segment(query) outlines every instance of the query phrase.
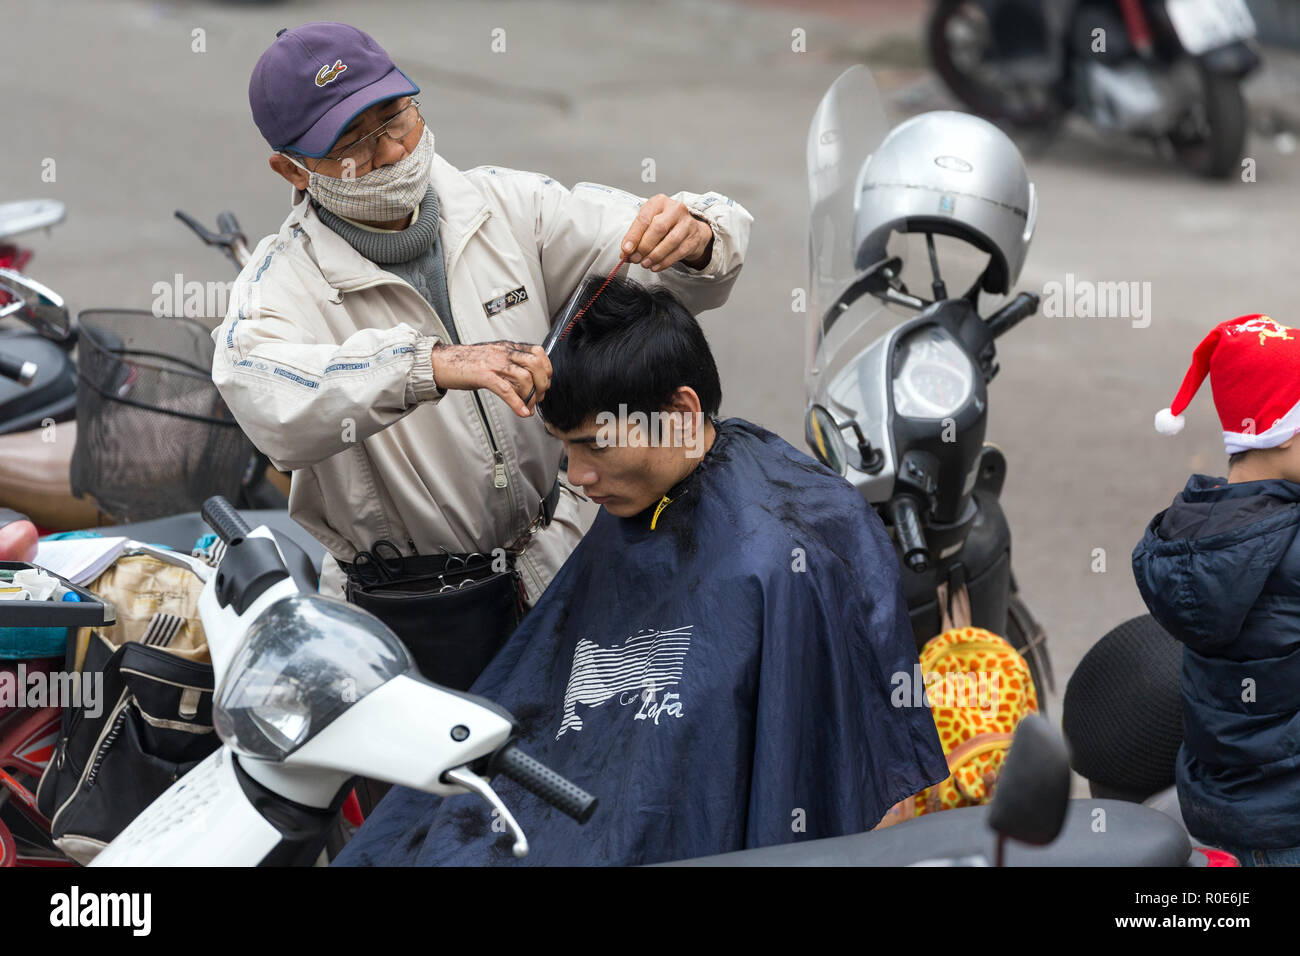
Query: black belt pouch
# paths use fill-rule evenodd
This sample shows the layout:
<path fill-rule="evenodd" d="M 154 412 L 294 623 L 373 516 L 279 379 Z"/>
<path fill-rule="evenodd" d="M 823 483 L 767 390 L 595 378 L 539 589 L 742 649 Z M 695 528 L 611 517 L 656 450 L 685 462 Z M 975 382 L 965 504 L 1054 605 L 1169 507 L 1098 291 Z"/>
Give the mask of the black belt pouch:
<path fill-rule="evenodd" d="M 367 583 L 355 576 L 354 566 L 339 562 L 348 577 L 345 593 L 348 601 L 378 617 L 404 642 L 424 677 L 454 690 L 467 690 L 520 623 L 525 609 L 522 582 L 510 555 L 508 571 L 493 571 L 491 558 L 475 555 L 462 565 L 453 562 L 465 561 L 467 556 L 452 556 L 453 568 L 444 555 L 403 557 L 401 570 L 389 580 Z"/>

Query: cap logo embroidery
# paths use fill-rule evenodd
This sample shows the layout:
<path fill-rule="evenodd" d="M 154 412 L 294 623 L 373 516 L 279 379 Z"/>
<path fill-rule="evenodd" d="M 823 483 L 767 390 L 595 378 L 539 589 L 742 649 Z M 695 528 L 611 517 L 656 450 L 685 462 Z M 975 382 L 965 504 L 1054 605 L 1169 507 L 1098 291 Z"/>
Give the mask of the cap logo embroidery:
<path fill-rule="evenodd" d="M 338 58 L 332 66 L 327 64 L 322 67 L 316 76 L 315 81 L 317 87 L 323 87 L 337 78 L 348 67 Z"/>
<path fill-rule="evenodd" d="M 1227 328 L 1227 333 L 1231 335 L 1246 333 L 1258 333 L 1260 346 L 1263 347 L 1267 338 L 1278 338 L 1284 340 L 1290 339 L 1293 329 L 1281 325 L 1267 316 L 1262 316 Z"/>

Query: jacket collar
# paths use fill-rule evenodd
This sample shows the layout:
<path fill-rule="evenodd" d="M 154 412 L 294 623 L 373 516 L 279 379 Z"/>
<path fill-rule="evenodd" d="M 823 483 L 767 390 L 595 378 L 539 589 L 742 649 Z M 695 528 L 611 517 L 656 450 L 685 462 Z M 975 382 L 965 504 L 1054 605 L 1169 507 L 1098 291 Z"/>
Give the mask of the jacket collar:
<path fill-rule="evenodd" d="M 363 256 L 321 220 L 314 209 L 306 192 L 294 189 L 292 193 L 293 207 L 281 230 L 299 227 L 311 241 L 310 247 L 325 280 L 334 288 L 344 291 L 370 283 L 385 272 L 382 268 Z M 458 248 L 464 238 L 479 226 L 488 207 L 485 199 L 462 172 L 434 153 L 430 182 L 439 198 L 439 232 L 446 255 Z"/>

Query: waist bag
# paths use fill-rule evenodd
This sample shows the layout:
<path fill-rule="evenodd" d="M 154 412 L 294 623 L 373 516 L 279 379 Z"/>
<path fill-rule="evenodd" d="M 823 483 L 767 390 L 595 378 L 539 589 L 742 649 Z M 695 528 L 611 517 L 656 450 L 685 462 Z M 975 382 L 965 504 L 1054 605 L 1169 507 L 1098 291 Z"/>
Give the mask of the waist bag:
<path fill-rule="evenodd" d="M 203 585 L 192 573 L 145 555 L 123 556 L 88 587 L 116 607 L 118 620 L 112 628 L 79 630 L 67 648 L 65 670 L 80 673 L 83 690 L 76 706 L 64 706 L 59 741 L 36 790 L 38 810 L 50 820 L 55 845 L 78 862 L 87 863 L 175 781 L 221 745 L 212 725 L 213 672 L 196 606 Z M 186 621 L 164 647 L 139 643 L 157 611 L 178 615 Z"/>
<path fill-rule="evenodd" d="M 375 615 L 403 641 L 425 678 L 455 690 L 467 690 L 522 620 L 525 607 L 523 585 L 512 554 L 500 549 L 492 555 L 421 555 L 380 559 L 372 556 L 385 542 L 377 542 L 371 553 L 363 552 L 353 564 L 339 563 L 347 577 L 344 594 L 349 602 Z"/>
<path fill-rule="evenodd" d="M 989 631 L 973 626 L 948 629 L 926 643 L 919 657 L 932 715 L 946 756 L 950 777 L 893 807 L 882 822 L 882 827 L 929 812 L 988 803 L 1017 725 L 1023 717 L 1038 710 L 1036 691 L 1026 662 L 1008 641 Z"/>

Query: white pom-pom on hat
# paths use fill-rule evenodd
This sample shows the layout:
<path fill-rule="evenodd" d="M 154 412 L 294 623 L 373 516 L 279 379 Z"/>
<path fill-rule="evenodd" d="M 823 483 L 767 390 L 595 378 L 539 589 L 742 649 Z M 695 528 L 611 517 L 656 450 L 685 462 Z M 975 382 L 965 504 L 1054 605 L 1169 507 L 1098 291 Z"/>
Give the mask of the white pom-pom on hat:
<path fill-rule="evenodd" d="M 1167 407 L 1157 412 L 1154 421 L 1154 426 L 1158 433 L 1169 436 L 1176 435 L 1183 430 L 1185 423 L 1185 415 L 1174 415 L 1171 408 Z"/>

